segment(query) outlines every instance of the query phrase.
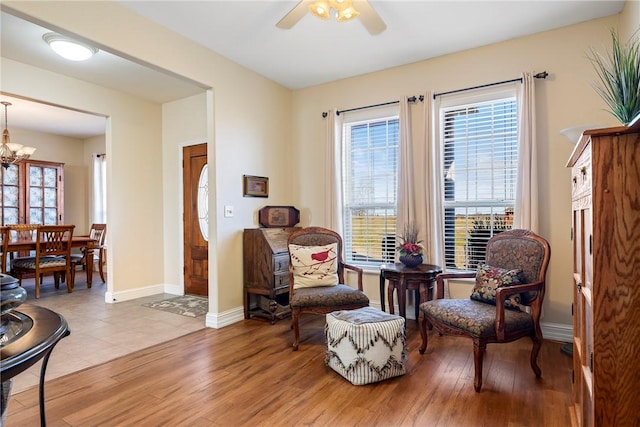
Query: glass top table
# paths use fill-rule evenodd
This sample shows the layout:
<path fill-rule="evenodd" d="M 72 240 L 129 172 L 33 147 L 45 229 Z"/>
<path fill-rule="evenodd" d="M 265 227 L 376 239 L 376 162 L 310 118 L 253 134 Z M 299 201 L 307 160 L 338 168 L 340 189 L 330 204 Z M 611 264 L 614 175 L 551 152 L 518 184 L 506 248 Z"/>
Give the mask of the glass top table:
<path fill-rule="evenodd" d="M 2 419 L 4 419 L 10 393 L 12 378 L 21 373 L 42 359 L 43 361 L 40 373 L 39 393 L 41 426 L 46 426 L 44 394 L 45 373 L 49 357 L 56 344 L 71 333 L 66 321 L 61 315 L 48 309 L 23 303 L 20 307 L 2 315 L 0 330 L 0 369 L 2 396 L 1 407 Z"/>

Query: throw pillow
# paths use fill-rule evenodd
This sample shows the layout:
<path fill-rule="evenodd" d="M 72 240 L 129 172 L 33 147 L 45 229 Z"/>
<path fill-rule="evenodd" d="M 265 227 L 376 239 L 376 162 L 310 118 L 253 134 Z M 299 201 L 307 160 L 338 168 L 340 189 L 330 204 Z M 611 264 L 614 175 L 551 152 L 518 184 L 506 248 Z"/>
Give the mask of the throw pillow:
<path fill-rule="evenodd" d="M 334 286 L 338 284 L 337 266 L 338 262 L 337 251 L 337 244 L 333 243 L 325 246 L 303 246 L 290 244 L 289 247 L 294 280 L 294 289 L 310 287 L 325 286 Z"/>
<path fill-rule="evenodd" d="M 518 269 L 508 270 L 483 264 L 479 264 L 476 275 L 476 282 L 471 294 L 470 298 L 479 301 L 496 305 L 496 289 L 502 287 L 515 285 L 524 283 L 521 276 L 522 270 Z M 505 300 L 505 307 L 519 310 L 521 301 L 520 294 L 516 294 L 509 297 Z"/>

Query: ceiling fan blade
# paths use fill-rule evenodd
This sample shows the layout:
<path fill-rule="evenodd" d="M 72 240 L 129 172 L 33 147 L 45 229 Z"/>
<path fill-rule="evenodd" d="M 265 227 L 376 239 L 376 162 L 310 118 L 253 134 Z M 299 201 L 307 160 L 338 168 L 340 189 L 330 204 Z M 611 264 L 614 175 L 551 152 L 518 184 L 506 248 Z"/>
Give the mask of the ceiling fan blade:
<path fill-rule="evenodd" d="M 308 9 L 308 5 L 313 0 L 301 0 L 295 7 L 276 24 L 276 27 L 283 29 L 290 29 L 307 13 Z"/>
<path fill-rule="evenodd" d="M 371 35 L 376 35 L 382 32 L 387 28 L 385 23 L 378 14 L 369 3 L 367 0 L 353 0 L 354 7 L 360 12 L 359 18 L 367 30 Z"/>

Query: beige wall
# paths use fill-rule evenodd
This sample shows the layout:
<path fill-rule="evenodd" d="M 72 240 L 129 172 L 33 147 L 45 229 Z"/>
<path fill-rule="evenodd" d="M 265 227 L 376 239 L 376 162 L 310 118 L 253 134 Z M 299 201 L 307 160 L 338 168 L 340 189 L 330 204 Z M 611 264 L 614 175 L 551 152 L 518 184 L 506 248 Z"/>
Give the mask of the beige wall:
<path fill-rule="evenodd" d="M 635 32 L 636 37 L 640 37 L 640 0 L 627 0 L 620 16 L 620 22 L 619 27 L 620 35 L 623 40 L 629 39 Z"/>
<path fill-rule="evenodd" d="M 570 240 L 571 214 L 569 172 L 565 165 L 574 145 L 558 133 L 563 128 L 586 123 L 601 123 L 605 125 L 617 125 L 616 120 L 602 110 L 605 106 L 590 85 L 596 79 L 592 68 L 585 55 L 590 46 L 601 46 L 609 41 L 609 28 L 618 24 L 619 16 L 614 16 L 420 62 L 379 72 L 296 91 L 294 97 L 293 164 L 295 168 L 293 175 L 298 177 L 294 190 L 297 207 L 313 213 L 304 225 L 320 225 L 324 223 L 323 190 L 314 184 L 321 181 L 327 167 L 323 162 L 325 123 L 320 114 L 330 108 L 344 109 L 396 100 L 403 96 L 419 95 L 428 90 L 439 92 L 516 78 L 524 71 L 539 72 L 545 70 L 550 73 L 549 79 L 536 81 L 537 141 L 540 159 L 539 170 L 541 234 L 550 241 L 552 251 L 543 321 L 551 328 L 558 326 L 560 336 L 571 326 L 572 274 L 571 244 Z M 378 272 L 369 272 L 366 277 L 365 290 L 375 304 L 379 302 Z M 470 285 L 457 285 L 453 290 L 457 297 L 470 294 Z M 419 104 L 410 109 L 422 109 Z"/>

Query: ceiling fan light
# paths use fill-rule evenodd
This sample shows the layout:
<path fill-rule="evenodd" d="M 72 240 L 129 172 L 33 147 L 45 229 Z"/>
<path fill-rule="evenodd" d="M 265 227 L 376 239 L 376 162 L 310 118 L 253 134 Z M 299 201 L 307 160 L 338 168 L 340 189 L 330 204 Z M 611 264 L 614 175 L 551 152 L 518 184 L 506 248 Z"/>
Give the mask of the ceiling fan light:
<path fill-rule="evenodd" d="M 324 0 L 318 0 L 313 3 L 309 5 L 309 11 L 315 16 L 324 20 L 329 19 L 330 15 L 329 12 L 330 8 L 328 2 Z"/>
<path fill-rule="evenodd" d="M 98 52 L 96 48 L 83 43 L 78 42 L 72 39 L 62 35 L 54 33 L 45 33 L 43 38 L 49 45 L 54 52 L 66 59 L 76 61 L 83 61 L 88 59 Z"/>
<path fill-rule="evenodd" d="M 349 21 L 359 16 L 360 14 L 353 6 L 349 6 L 340 10 L 339 11 L 336 18 L 338 21 L 343 22 Z"/>

